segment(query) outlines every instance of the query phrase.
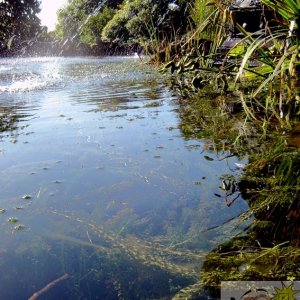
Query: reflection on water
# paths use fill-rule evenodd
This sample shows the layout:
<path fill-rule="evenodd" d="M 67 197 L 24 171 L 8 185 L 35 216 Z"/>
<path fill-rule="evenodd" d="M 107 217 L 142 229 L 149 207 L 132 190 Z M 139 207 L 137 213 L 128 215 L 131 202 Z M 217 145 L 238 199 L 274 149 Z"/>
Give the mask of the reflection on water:
<path fill-rule="evenodd" d="M 70 276 L 46 291 L 48 299 L 157 299 L 173 295 L 184 287 L 197 282 L 201 265 L 205 254 L 233 233 L 236 217 L 247 208 L 240 196 L 229 209 L 221 194 L 222 175 L 234 176 L 239 172 L 236 167 L 237 159 L 233 156 L 222 158 L 200 139 L 182 136 L 179 126 L 177 97 L 163 85 L 161 78 L 134 58 L 110 58 L 54 58 L 4 59 L 0 60 L 0 112 L 1 116 L 0 151 L 1 176 L 0 181 L 0 209 L 1 233 L 0 264 L 3 271 L 0 276 L 0 288 L 4 299 L 26 299 L 49 283 L 65 274 Z"/>

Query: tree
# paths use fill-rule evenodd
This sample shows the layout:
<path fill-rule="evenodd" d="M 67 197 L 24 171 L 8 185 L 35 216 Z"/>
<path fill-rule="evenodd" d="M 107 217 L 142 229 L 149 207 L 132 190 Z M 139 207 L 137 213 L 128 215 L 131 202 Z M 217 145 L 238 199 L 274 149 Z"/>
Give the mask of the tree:
<path fill-rule="evenodd" d="M 75 38 L 79 28 L 80 24 L 82 24 L 83 20 L 85 16 L 83 9 L 84 1 L 82 0 L 73 0 L 75 1 L 70 1 L 67 5 L 57 11 L 57 18 L 58 22 L 56 26 L 55 33 L 56 37 L 61 40 L 64 40 L 70 38 Z"/>
<path fill-rule="evenodd" d="M 79 43 L 95 44 L 96 41 L 100 39 L 102 29 L 108 20 L 112 18 L 114 10 L 121 2 L 121 0 L 109 0 L 105 1 L 93 0 L 69 0 L 67 5 L 58 11 L 58 23 L 55 31 L 57 37 L 61 40 L 71 39 L 72 42 Z"/>
<path fill-rule="evenodd" d="M 10 38 L 14 37 L 21 41 L 27 40 L 33 38 L 40 32 L 41 28 L 40 23 L 40 19 L 36 16 L 40 11 L 40 0 L 0 0 L 0 41 L 5 44 Z"/>
<path fill-rule="evenodd" d="M 88 45 L 91 47 L 99 45 L 101 41 L 101 34 L 103 30 L 103 29 L 108 22 L 108 21 L 112 19 L 115 13 L 115 10 L 106 6 L 107 7 L 104 7 L 102 11 L 94 15 L 92 15 L 83 27 L 82 30 L 80 37 L 80 42 Z"/>
<path fill-rule="evenodd" d="M 144 44 L 144 41 L 152 40 L 161 41 L 166 40 L 171 41 L 176 38 L 176 36 L 185 32 L 187 27 L 186 2 L 179 3 L 178 5 L 168 0 L 127 0 L 108 23 L 105 27 L 102 33 L 102 38 L 107 41 L 126 43 L 131 42 Z"/>
<path fill-rule="evenodd" d="M 153 44 L 166 43 L 171 43 L 175 40 L 182 34 L 186 32 L 188 21 L 188 10 L 189 0 L 178 0 L 178 5 L 172 0 L 128 0 L 124 1 L 120 0 L 68 0 L 68 4 L 58 11 L 58 23 L 55 32 L 56 36 L 62 43 L 65 48 L 73 48 L 78 46 L 91 48 L 104 45 L 104 42 L 117 47 L 120 45 L 124 46 L 132 44 L 137 46 L 137 44 L 148 47 L 149 43 L 153 49 Z"/>

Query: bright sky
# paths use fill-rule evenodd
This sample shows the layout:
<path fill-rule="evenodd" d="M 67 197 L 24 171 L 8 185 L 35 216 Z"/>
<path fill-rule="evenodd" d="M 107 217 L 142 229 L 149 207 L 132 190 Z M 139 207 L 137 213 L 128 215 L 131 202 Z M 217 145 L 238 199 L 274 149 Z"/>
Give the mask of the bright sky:
<path fill-rule="evenodd" d="M 67 0 L 41 0 L 41 11 L 39 15 L 38 15 L 41 20 L 41 24 L 48 27 L 48 31 L 50 31 L 54 30 L 56 22 L 56 13 L 58 9 L 67 3 Z"/>

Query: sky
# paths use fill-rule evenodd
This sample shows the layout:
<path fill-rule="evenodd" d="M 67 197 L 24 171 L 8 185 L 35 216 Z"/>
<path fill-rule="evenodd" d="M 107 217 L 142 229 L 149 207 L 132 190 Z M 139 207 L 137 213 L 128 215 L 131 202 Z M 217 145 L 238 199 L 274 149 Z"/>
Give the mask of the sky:
<path fill-rule="evenodd" d="M 67 0 L 41 0 L 41 11 L 39 15 L 38 16 L 41 20 L 41 24 L 48 27 L 48 31 L 50 31 L 54 30 L 56 22 L 56 11 L 61 7 L 67 3 Z"/>

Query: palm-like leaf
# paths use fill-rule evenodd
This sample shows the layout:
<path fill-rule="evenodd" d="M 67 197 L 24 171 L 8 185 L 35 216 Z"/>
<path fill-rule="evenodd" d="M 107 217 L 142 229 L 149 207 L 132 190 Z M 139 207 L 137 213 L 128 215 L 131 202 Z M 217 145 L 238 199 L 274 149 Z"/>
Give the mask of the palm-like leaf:
<path fill-rule="evenodd" d="M 236 77 L 236 81 L 240 78 L 250 74 L 248 72 L 258 75 L 262 74 L 265 79 L 252 94 L 252 97 L 258 106 L 263 105 L 264 112 L 270 111 L 278 118 L 284 118 L 288 121 L 289 117 L 295 113 L 295 102 L 297 91 L 293 88 L 298 80 L 299 56 L 300 45 L 298 33 L 300 29 L 300 0 L 260 0 L 267 6 L 273 9 L 280 14 L 285 21 L 289 24 L 289 28 L 274 29 L 268 28 L 268 35 L 263 38 L 261 37 L 255 39 L 240 26 L 237 24 L 239 31 L 245 35 L 244 41 L 247 41 L 248 45 L 242 60 Z M 270 89 L 270 94 L 265 100 L 265 104 L 262 103 L 259 95 L 262 95 L 265 90 Z M 252 61 L 258 62 L 260 66 L 254 69 L 248 68 L 247 64 Z M 277 99 L 276 94 L 281 94 Z M 244 111 L 246 106 L 243 102 Z M 248 116 L 252 117 L 247 111 Z M 273 88 L 276 89 L 275 94 Z M 250 109 L 247 105 L 248 111 Z"/>
<path fill-rule="evenodd" d="M 293 20 L 298 17 L 300 10 L 300 0 L 262 0 L 262 3 L 273 9 L 281 15 L 284 19 L 289 21 Z"/>

